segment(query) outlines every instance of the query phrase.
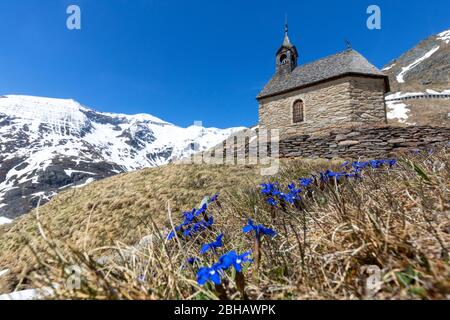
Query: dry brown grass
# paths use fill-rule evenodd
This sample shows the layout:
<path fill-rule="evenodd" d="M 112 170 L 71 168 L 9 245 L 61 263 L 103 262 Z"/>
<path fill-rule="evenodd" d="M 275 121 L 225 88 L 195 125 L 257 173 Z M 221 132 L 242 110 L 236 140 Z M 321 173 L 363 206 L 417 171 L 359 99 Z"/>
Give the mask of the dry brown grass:
<path fill-rule="evenodd" d="M 186 257 L 199 256 L 200 244 L 213 240 L 220 231 L 225 234 L 223 251 L 234 249 L 242 252 L 252 248 L 253 240 L 240 231 L 248 216 L 277 230 L 278 236 L 272 240 L 264 240 L 261 267 L 258 273 L 253 264 L 245 270 L 247 295 L 252 299 L 353 299 L 370 298 L 364 289 L 366 265 L 377 265 L 382 271 L 382 289 L 372 298 L 381 299 L 448 299 L 450 292 L 450 268 L 448 264 L 448 250 L 450 242 L 449 198 L 450 182 L 449 153 L 445 150 L 440 153 L 404 157 L 394 169 L 384 168 L 366 172 L 362 181 L 350 180 L 345 183 L 314 187 L 304 199 L 302 208 L 292 206 L 274 211 L 266 204 L 255 183 L 259 178 L 254 171 L 253 179 L 232 180 L 231 187 L 223 189 L 219 202 L 209 209 L 216 219 L 215 227 L 190 240 L 165 241 L 166 231 L 161 231 L 162 219 L 166 220 L 166 227 L 172 215 L 176 224 L 180 221 L 179 210 L 172 209 L 169 215 L 161 203 L 159 215 L 142 216 L 140 235 L 152 235 L 139 245 L 131 246 L 117 237 L 115 245 L 106 248 L 84 247 L 74 242 L 68 247 L 67 242 L 45 232 L 49 238 L 35 253 L 39 260 L 39 270 L 31 279 L 34 286 L 60 285 L 56 297 L 63 298 L 125 299 L 215 299 L 220 295 L 212 286 L 200 287 L 195 282 L 195 269 L 185 265 Z M 284 164 L 282 172 L 275 179 L 285 184 L 312 171 L 323 170 L 330 165 L 291 161 Z M 75 291 L 66 290 L 64 283 L 67 278 L 64 268 L 75 264 L 82 268 L 82 288 Z M 233 276 L 230 272 L 225 279 L 227 299 L 242 299 Z M 206 187 L 199 190 L 198 203 L 204 195 L 216 191 Z M 202 265 L 211 264 L 216 257 L 202 256 Z M 195 204 L 191 198 L 191 203 L 182 208 L 186 210 Z M 179 178 L 171 181 L 178 188 Z M 99 263 L 98 256 L 108 257 Z M 182 168 L 179 172 L 186 173 L 187 168 Z M 127 188 L 136 188 L 134 184 L 129 184 Z M 197 168 L 193 173 L 207 169 Z"/>
<path fill-rule="evenodd" d="M 238 186 L 253 186 L 261 182 L 260 170 L 257 166 L 168 165 L 163 167 L 147 169 L 127 174 L 123 174 L 95 182 L 81 189 L 73 189 L 62 193 L 40 208 L 39 213 L 42 224 L 52 237 L 69 245 L 89 249 L 112 245 L 118 241 L 128 245 L 134 244 L 148 232 L 146 225 L 151 217 L 159 227 L 167 224 L 166 215 L 168 202 L 175 213 L 186 208 L 196 206 L 205 195 L 221 191 L 230 190 Z M 0 226 L 0 270 L 10 269 L 11 275 L 3 289 L 0 282 L 0 292 L 4 292 L 27 283 L 27 275 L 38 267 L 38 263 L 29 246 L 34 246 L 38 252 L 46 245 L 39 233 L 36 221 L 36 210 L 32 212 L 16 220 L 13 224 Z"/>
<path fill-rule="evenodd" d="M 51 231 L 51 237 L 75 246 L 84 246 L 88 248 L 110 245 L 117 241 L 132 244 L 140 239 L 145 232 L 142 220 L 147 221 L 149 216 L 159 223 L 163 223 L 167 204 L 169 200 L 174 211 L 178 211 L 183 208 L 196 205 L 207 193 L 220 191 L 248 181 L 254 183 L 258 177 L 257 167 L 239 167 L 183 165 L 170 165 L 116 176 L 93 183 L 81 189 L 75 189 L 62 193 L 40 209 L 40 217 L 45 228 Z M 20 218 L 13 224 L 0 227 L 0 270 L 10 268 L 16 275 L 27 269 L 33 269 L 38 265 L 26 243 L 30 242 L 39 250 L 43 243 L 36 224 L 36 212 L 34 211 Z"/>

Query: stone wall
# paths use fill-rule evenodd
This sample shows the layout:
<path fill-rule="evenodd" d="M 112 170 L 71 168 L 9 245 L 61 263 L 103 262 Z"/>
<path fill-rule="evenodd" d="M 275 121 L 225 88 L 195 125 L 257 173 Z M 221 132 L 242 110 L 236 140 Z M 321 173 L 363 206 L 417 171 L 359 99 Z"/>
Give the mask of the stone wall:
<path fill-rule="evenodd" d="M 441 145 L 448 145 L 450 141 L 450 128 L 443 127 L 423 126 L 400 127 L 384 125 L 371 126 L 340 128 L 330 130 L 328 134 L 319 136 L 303 135 L 292 136 L 281 140 L 279 148 L 281 157 L 287 158 L 291 157 L 326 158 L 379 158 L 388 156 L 406 150 L 413 151 L 437 147 Z"/>
<path fill-rule="evenodd" d="M 259 124 L 262 129 L 280 129 L 281 136 L 285 136 L 300 134 L 313 134 L 325 130 L 331 126 L 366 124 L 371 123 L 386 123 L 386 112 L 384 100 L 384 79 L 353 76 L 349 76 L 273 97 L 261 99 L 259 109 Z M 303 99 L 305 122 L 294 124 L 292 114 L 292 106 L 297 99 Z"/>

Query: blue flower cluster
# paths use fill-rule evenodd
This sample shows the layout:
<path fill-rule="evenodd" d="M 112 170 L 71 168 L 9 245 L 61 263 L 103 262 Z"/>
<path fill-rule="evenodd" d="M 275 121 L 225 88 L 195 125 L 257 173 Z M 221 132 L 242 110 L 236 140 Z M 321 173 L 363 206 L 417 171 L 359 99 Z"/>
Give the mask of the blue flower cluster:
<path fill-rule="evenodd" d="M 345 172 L 334 172 L 330 170 L 327 170 L 327 171 L 319 173 L 319 178 L 321 182 L 335 181 L 333 180 L 340 181 L 342 177 L 343 178 L 357 178 L 359 177 L 358 172 L 349 172 L 351 173 Z"/>
<path fill-rule="evenodd" d="M 242 272 L 242 264 L 248 262 L 252 262 L 253 260 L 249 258 L 251 251 L 246 252 L 242 254 L 239 254 L 233 250 L 219 257 L 219 261 L 210 267 L 201 267 L 197 273 L 197 281 L 200 285 L 204 285 L 206 282 L 210 281 L 217 285 L 221 284 L 221 279 L 225 271 L 232 267 L 238 272 Z M 272 228 L 268 228 L 261 224 L 257 225 L 250 219 L 248 219 L 248 224 L 242 228 L 243 233 L 248 233 L 254 231 L 255 237 L 259 239 L 263 234 L 273 238 L 277 234 Z M 214 242 L 203 245 L 201 251 L 203 254 L 210 250 L 215 250 L 223 246 L 222 238 L 224 234 L 220 234 Z"/>
<path fill-rule="evenodd" d="M 269 205 L 275 206 L 280 202 L 289 203 L 293 204 L 294 203 L 301 200 L 300 194 L 302 190 L 299 188 L 297 189 L 295 184 L 293 183 L 288 186 L 289 191 L 285 193 L 281 191 L 278 183 L 269 183 L 265 184 L 261 184 L 262 189 L 261 193 L 267 196 L 266 200 Z"/>
<path fill-rule="evenodd" d="M 197 281 L 199 285 L 203 285 L 209 281 L 211 281 L 218 286 L 221 282 L 221 279 L 224 274 L 224 272 L 232 267 L 238 272 L 242 272 L 242 264 L 248 262 L 253 261 L 248 257 L 252 252 L 247 252 L 240 254 L 233 250 L 225 254 L 220 257 L 218 262 L 211 267 L 201 267 L 197 273 Z"/>
<path fill-rule="evenodd" d="M 219 194 L 217 194 L 209 198 L 209 200 L 198 209 L 195 208 L 191 211 L 185 212 L 183 213 L 184 221 L 179 225 L 174 228 L 167 236 L 167 240 L 173 239 L 177 234 L 181 237 L 189 237 L 210 227 L 214 224 L 214 219 L 212 215 L 210 216 L 207 215 L 207 210 L 209 205 L 217 200 Z"/>
<path fill-rule="evenodd" d="M 249 258 L 251 251 L 240 254 L 233 250 L 220 256 L 219 261 L 210 267 L 201 267 L 197 273 L 197 281 L 199 285 L 203 285 L 210 281 L 219 286 L 226 271 L 233 267 L 237 273 L 241 273 L 242 269 L 242 264 L 254 261 Z M 178 234 L 179 236 L 188 237 L 199 231 L 212 225 L 214 221 L 213 216 L 207 214 L 209 204 L 217 200 L 218 195 L 214 195 L 199 209 L 195 208 L 191 211 L 183 213 L 184 220 L 180 225 L 176 226 L 172 232 L 170 232 L 167 238 L 172 239 Z M 243 232 L 248 233 L 254 231 L 256 240 L 260 241 L 261 235 L 266 235 L 272 237 L 276 235 L 275 231 L 262 225 L 258 225 L 248 218 L 248 224 L 243 227 Z M 217 255 L 218 249 L 223 247 L 223 241 L 224 233 L 217 236 L 213 242 L 203 244 L 199 252 L 203 255 L 210 251 Z M 189 257 L 186 262 L 191 265 L 195 265 L 200 264 L 201 260 L 196 257 Z M 291 192 L 295 193 L 295 186 L 290 187 Z"/>
<path fill-rule="evenodd" d="M 393 159 L 383 159 L 381 160 L 373 160 L 361 162 L 358 161 L 354 162 L 347 162 L 342 165 L 342 167 L 347 168 L 353 168 L 355 172 L 356 171 L 360 171 L 363 169 L 370 167 L 373 169 L 377 169 L 383 166 L 384 165 L 388 165 L 391 167 L 395 166 L 397 164 L 397 160 Z"/>
<path fill-rule="evenodd" d="M 302 188 L 307 188 L 313 184 L 320 182 L 324 183 L 332 181 L 340 181 L 344 178 L 348 179 L 351 178 L 360 178 L 361 170 L 369 168 L 378 169 L 386 165 L 392 167 L 396 165 L 397 161 L 394 159 L 381 159 L 383 160 L 378 160 L 347 162 L 340 167 L 345 169 L 341 172 L 337 172 L 330 170 L 305 178 L 305 177 L 298 179 L 299 187 L 298 189 L 295 183 L 288 184 L 288 192 L 282 192 L 282 191 L 278 182 L 272 183 L 261 184 L 261 194 L 266 195 L 266 202 L 275 208 L 278 204 L 285 205 L 286 203 L 293 204 L 302 199 L 301 196 Z"/>
<path fill-rule="evenodd" d="M 337 172 L 330 170 L 308 177 L 298 178 L 298 182 L 289 184 L 286 192 L 283 191 L 278 182 L 272 183 L 261 184 L 261 193 L 266 196 L 266 201 L 272 206 L 291 204 L 297 205 L 302 199 L 301 194 L 303 190 L 307 190 L 313 185 L 321 186 L 325 183 L 332 181 L 339 181 L 342 179 L 357 178 L 361 178 L 361 171 L 367 168 L 377 169 L 387 165 L 391 167 L 397 164 L 396 160 L 386 160 L 374 160 L 363 162 L 347 162 L 341 166 L 342 172 Z M 239 254 L 233 250 L 220 256 L 218 262 L 209 267 L 201 266 L 197 273 L 197 281 L 199 285 L 204 285 L 209 282 L 219 286 L 226 271 L 233 267 L 242 277 L 242 264 L 254 261 L 248 257 L 252 254 L 250 251 Z M 177 234 L 184 237 L 188 237 L 213 225 L 214 221 L 213 216 L 207 213 L 209 204 L 217 200 L 218 195 L 213 195 L 201 208 L 183 213 L 184 221 L 179 225 L 168 235 L 168 239 L 174 238 Z M 248 219 L 247 225 L 242 228 L 243 233 L 248 233 L 253 232 L 255 239 L 254 256 L 256 260 L 256 264 L 259 265 L 259 261 L 262 236 L 274 237 L 277 233 L 272 229 L 261 224 L 255 224 L 252 219 Z M 210 251 L 218 255 L 218 249 L 224 247 L 223 240 L 224 234 L 219 234 L 213 242 L 202 244 L 200 252 L 203 255 Z M 192 257 L 186 261 L 192 265 L 200 263 L 200 258 Z"/>
<path fill-rule="evenodd" d="M 257 225 L 253 223 L 252 219 L 248 219 L 248 224 L 242 228 L 244 233 L 248 233 L 252 231 L 254 231 L 256 237 L 260 237 L 262 235 L 266 235 L 270 237 L 274 237 L 276 234 L 276 233 L 273 229 L 269 228 L 266 228 L 263 224 Z"/>

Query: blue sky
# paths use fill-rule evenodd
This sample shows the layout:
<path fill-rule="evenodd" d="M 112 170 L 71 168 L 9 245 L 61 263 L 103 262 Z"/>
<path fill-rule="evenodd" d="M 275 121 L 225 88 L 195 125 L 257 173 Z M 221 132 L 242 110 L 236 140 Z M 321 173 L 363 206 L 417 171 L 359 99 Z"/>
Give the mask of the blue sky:
<path fill-rule="evenodd" d="M 13 0 L 0 0 L 0 94 L 22 94 L 75 99 L 86 105 L 101 111 L 128 113 L 149 113 L 179 125 L 188 126 L 195 120 L 202 120 L 206 126 L 225 127 L 256 124 L 257 120 L 257 103 L 254 97 L 274 73 L 274 55 L 282 41 L 284 17 L 288 13 L 291 40 L 298 48 L 300 55 L 299 63 L 306 63 L 345 49 L 344 39 L 349 39 L 354 47 L 378 67 L 383 66 L 428 36 L 450 28 L 450 2 L 446 0 L 371 0 L 314 1 L 214 0 L 205 1 L 141 0 Z M 372 4 L 380 5 L 382 12 L 382 29 L 373 31 L 366 29 L 366 8 Z M 81 7 L 82 29 L 71 31 L 66 28 L 66 9 L 71 3 Z"/>

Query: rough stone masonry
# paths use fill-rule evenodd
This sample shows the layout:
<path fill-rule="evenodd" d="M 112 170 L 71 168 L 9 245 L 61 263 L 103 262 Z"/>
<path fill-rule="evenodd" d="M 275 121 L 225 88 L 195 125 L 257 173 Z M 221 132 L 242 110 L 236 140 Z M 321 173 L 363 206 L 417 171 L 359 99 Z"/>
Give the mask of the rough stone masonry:
<path fill-rule="evenodd" d="M 449 144 L 450 138 L 450 127 L 444 127 L 422 126 L 398 127 L 384 125 L 376 126 L 364 126 L 358 127 L 338 128 L 331 130 L 328 134 L 316 136 L 312 135 L 298 135 L 287 138 L 280 141 L 280 156 L 287 158 L 293 157 L 326 158 L 330 159 L 334 158 L 353 159 L 373 157 L 387 157 L 402 151 L 411 151 L 438 148 Z"/>

